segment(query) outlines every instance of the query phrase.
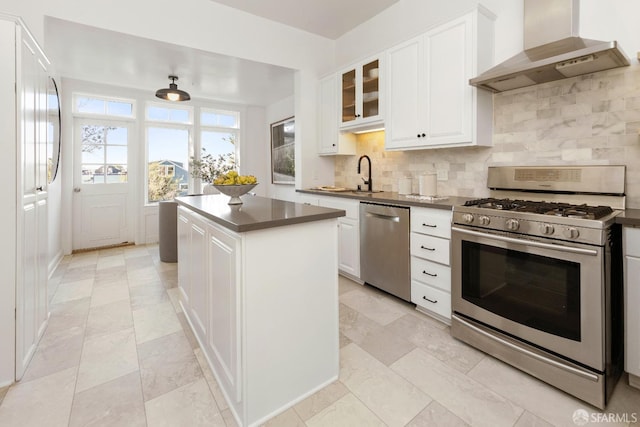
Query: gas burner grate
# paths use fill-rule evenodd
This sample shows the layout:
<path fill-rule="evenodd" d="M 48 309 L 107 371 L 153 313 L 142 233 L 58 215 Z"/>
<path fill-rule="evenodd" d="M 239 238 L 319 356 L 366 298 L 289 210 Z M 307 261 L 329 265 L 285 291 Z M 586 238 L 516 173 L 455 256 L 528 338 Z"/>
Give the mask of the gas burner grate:
<path fill-rule="evenodd" d="M 519 200 L 488 198 L 470 200 L 465 202 L 464 206 L 472 206 L 482 208 L 513 211 L 546 215 L 552 215 L 572 218 L 595 219 L 599 219 L 612 213 L 613 209 L 608 206 L 590 206 L 585 204 L 579 205 L 564 203 L 552 202 Z"/>

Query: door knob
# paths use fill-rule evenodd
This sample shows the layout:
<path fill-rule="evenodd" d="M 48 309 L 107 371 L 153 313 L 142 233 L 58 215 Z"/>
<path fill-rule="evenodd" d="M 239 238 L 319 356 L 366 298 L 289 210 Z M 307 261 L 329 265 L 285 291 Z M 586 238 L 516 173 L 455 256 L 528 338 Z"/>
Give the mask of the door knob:
<path fill-rule="evenodd" d="M 77 193 L 81 192 L 81 189 L 79 187 L 75 187 L 74 190 L 75 193 Z"/>

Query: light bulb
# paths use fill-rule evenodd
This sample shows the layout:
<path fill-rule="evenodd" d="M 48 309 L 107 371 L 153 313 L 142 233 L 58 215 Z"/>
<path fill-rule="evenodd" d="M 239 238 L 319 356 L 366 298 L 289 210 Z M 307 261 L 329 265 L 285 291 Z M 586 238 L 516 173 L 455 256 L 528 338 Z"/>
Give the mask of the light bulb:
<path fill-rule="evenodd" d="M 171 101 L 178 101 L 180 97 L 179 94 L 175 93 L 168 93 L 167 96 L 168 100 Z"/>

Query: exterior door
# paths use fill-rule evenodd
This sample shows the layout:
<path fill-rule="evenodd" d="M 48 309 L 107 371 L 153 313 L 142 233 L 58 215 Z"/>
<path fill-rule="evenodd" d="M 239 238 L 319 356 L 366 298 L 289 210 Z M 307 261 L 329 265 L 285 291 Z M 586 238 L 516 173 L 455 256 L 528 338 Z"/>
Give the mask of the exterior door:
<path fill-rule="evenodd" d="M 130 140 L 132 136 L 132 123 L 103 119 L 76 119 L 74 127 L 74 206 L 73 250 L 101 247 L 134 241 L 133 227 L 134 221 L 133 185 L 130 181 L 131 173 L 129 165 L 135 164 L 131 158 Z"/>

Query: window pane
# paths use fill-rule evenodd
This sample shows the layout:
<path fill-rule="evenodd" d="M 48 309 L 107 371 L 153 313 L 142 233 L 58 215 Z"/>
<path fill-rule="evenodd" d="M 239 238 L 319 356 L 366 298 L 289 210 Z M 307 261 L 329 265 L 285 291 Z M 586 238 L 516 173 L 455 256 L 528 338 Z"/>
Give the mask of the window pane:
<path fill-rule="evenodd" d="M 214 126 L 223 127 L 238 128 L 239 116 L 238 112 L 214 111 L 203 111 L 201 115 L 201 124 L 205 126 Z"/>
<path fill-rule="evenodd" d="M 209 173 L 212 180 L 219 174 L 225 173 L 236 167 L 236 134 L 227 132 L 201 131 L 202 152 L 199 158 L 207 164 L 211 165 Z"/>
<path fill-rule="evenodd" d="M 151 106 L 147 108 L 147 118 L 150 120 L 154 120 L 167 121 L 169 118 L 169 111 L 165 108 L 155 107 Z"/>
<path fill-rule="evenodd" d="M 147 170 L 148 194 L 148 201 L 153 202 L 161 200 L 169 200 L 177 196 L 187 194 L 189 178 L 188 165 L 189 131 L 181 129 L 159 128 L 149 127 L 147 131 L 148 143 L 148 166 Z"/>
<path fill-rule="evenodd" d="M 105 103 L 103 100 L 91 98 L 81 97 L 77 97 L 77 108 L 78 112 L 84 113 L 103 114 L 105 113 Z"/>
<path fill-rule="evenodd" d="M 152 120 L 159 121 L 163 121 L 175 123 L 190 123 L 190 109 L 175 108 L 171 108 L 154 106 L 148 106 L 147 111 L 147 119 Z"/>
<path fill-rule="evenodd" d="M 190 122 L 189 117 L 189 112 L 188 110 L 184 110 L 172 109 L 170 115 L 170 121 L 174 122 L 183 123 L 188 123 Z"/>
<path fill-rule="evenodd" d="M 107 114 L 119 116 L 123 116 L 130 117 L 132 116 L 133 107 L 131 103 L 120 102 L 112 101 L 107 102 Z"/>

